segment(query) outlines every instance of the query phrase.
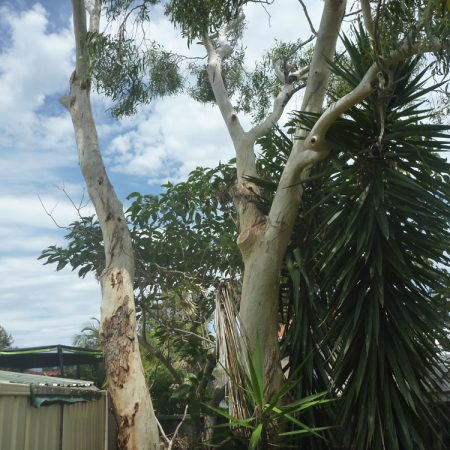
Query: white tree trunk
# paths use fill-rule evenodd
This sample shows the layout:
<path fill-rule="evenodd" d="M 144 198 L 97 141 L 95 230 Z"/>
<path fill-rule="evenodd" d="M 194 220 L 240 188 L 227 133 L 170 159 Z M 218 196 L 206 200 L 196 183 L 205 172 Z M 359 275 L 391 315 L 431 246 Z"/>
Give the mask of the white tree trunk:
<path fill-rule="evenodd" d="M 106 266 L 101 276 L 102 299 L 101 314 L 101 327 L 104 340 L 105 368 L 119 428 L 118 444 L 120 450 L 159 450 L 159 439 L 156 420 L 140 357 L 136 325 L 133 283 L 134 279 L 134 257 L 131 239 L 123 211 L 123 207 L 116 195 L 106 173 L 100 151 L 97 134 L 90 101 L 90 83 L 87 70 L 88 64 L 87 56 L 83 49 L 83 40 L 86 35 L 86 13 L 83 0 L 73 0 L 74 22 L 76 45 L 76 69 L 70 80 L 70 95 L 61 100 L 70 112 L 75 132 L 81 170 L 87 185 L 89 195 L 95 207 L 102 231 L 104 242 Z M 91 12 L 91 23 L 98 24 L 98 7 L 95 13 Z"/>

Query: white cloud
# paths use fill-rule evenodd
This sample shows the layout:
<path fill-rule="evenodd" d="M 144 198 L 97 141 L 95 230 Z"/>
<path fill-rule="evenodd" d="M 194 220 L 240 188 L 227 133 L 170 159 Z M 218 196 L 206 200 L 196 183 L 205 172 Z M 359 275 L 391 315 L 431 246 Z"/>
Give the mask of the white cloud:
<path fill-rule="evenodd" d="M 78 213 L 77 209 L 82 198 L 81 194 L 68 186 L 66 193 L 74 192 L 74 202 L 78 202 L 78 204 L 72 204 L 62 191 L 56 192 L 56 187 L 54 195 L 45 194 L 41 196 L 35 195 L 0 195 L 0 214 L 2 226 L 14 226 L 25 225 L 31 228 L 37 228 L 56 229 L 55 221 L 60 226 L 65 227 L 78 218 Z M 89 204 L 82 203 L 81 213 L 84 215 L 90 215 L 94 213 L 93 207 Z M 54 220 L 50 217 L 47 213 L 51 214 Z"/>
<path fill-rule="evenodd" d="M 57 98 L 68 89 L 68 81 L 73 68 L 73 38 L 69 26 L 71 18 L 67 18 L 67 27 L 61 29 L 57 32 L 49 32 L 49 17 L 43 6 L 37 4 L 30 9 L 19 12 L 4 7 L 0 9 L 2 31 L 8 33 L 10 39 L 6 40 L 7 46 L 0 47 L 0 147 L 2 151 L 2 164 L 0 168 L 0 187 L 21 184 L 24 180 L 39 182 L 47 180 L 52 184 L 57 178 L 54 169 L 60 169 L 72 164 L 76 161 L 73 133 L 70 117 L 57 103 Z"/>
<path fill-rule="evenodd" d="M 145 177 L 152 182 L 163 181 L 169 178 L 173 180 L 179 180 L 183 178 L 193 169 L 198 166 L 214 166 L 220 161 L 227 161 L 233 156 L 234 152 L 232 145 L 218 108 L 208 105 L 202 105 L 186 96 L 179 96 L 157 101 L 150 107 L 145 108 L 131 123 L 129 129 L 123 129 L 121 133 L 112 140 L 106 154 L 112 165 L 114 171 Z"/>
<path fill-rule="evenodd" d="M 74 334 L 79 333 L 83 325 L 89 318 L 94 316 L 99 317 L 100 303 L 100 287 L 93 277 L 88 277 L 83 280 L 78 279 L 77 275 L 69 271 L 55 272 L 54 267 L 44 266 L 34 258 L 5 257 L 0 259 L 0 276 L 2 280 L 0 287 L 0 296 L 1 324 L 14 338 L 16 346 L 28 346 L 54 344 L 70 344 Z"/>
<path fill-rule="evenodd" d="M 35 5 L 32 9 L 18 14 L 4 8 L 1 11 L 10 29 L 11 35 L 11 46 L 0 54 L 0 65 L 1 69 L 0 84 L 0 91 L 2 95 L 2 101 L 0 105 L 0 116 L 2 123 L 10 125 L 33 125 L 32 113 L 42 106 L 46 96 L 62 92 L 68 85 L 68 79 L 73 68 L 73 38 L 68 28 L 62 30 L 58 33 L 47 33 L 48 21 L 46 11 L 41 5 Z"/>

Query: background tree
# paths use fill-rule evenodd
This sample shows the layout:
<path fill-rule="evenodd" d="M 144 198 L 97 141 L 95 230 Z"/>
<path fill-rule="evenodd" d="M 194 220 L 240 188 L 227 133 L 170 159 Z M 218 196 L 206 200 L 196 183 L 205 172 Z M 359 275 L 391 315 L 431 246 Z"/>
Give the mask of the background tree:
<path fill-rule="evenodd" d="M 161 414 L 181 413 L 187 403 L 194 428 L 199 430 L 201 403 L 211 399 L 216 406 L 223 396 L 223 388 L 211 386 L 212 372 L 216 365 L 214 337 L 211 333 L 214 316 L 216 288 L 224 281 L 232 282 L 236 287 L 241 271 L 240 257 L 234 244 L 236 237 L 231 199 L 226 191 L 233 181 L 233 165 L 220 164 L 215 169 L 194 169 L 186 180 L 177 184 L 167 183 L 159 196 L 130 193 L 131 204 L 126 213 L 132 238 L 136 264 L 134 286 L 137 309 L 138 331 L 146 375 L 156 410 Z M 42 252 L 41 258 L 48 264 L 56 264 L 57 271 L 69 266 L 83 278 L 89 271 L 99 275 L 104 264 L 102 235 L 98 221 L 93 217 L 82 217 L 70 225 L 66 237 L 68 247 L 52 246 Z M 91 338 L 88 329 L 82 336 Z"/>
<path fill-rule="evenodd" d="M 7 331 L 0 324 L 0 350 L 7 349 L 11 347 L 13 342 L 13 338 L 12 338 L 11 334 L 7 333 Z"/>

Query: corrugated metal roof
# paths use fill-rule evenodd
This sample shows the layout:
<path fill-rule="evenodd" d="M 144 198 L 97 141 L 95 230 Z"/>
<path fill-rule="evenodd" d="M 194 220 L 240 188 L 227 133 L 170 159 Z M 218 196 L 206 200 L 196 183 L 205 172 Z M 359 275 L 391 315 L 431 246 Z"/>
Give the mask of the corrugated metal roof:
<path fill-rule="evenodd" d="M 64 378 L 30 374 L 5 371 L 0 371 L 0 383 L 12 383 L 29 385 L 32 384 L 36 384 L 44 386 L 78 387 L 88 387 L 97 390 L 92 381 L 88 381 Z"/>

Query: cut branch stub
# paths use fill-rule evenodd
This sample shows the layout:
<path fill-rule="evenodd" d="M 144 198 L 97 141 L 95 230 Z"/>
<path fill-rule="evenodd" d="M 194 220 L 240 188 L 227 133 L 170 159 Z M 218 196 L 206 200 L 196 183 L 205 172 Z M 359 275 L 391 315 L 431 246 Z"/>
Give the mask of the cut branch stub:
<path fill-rule="evenodd" d="M 316 134 L 313 134 L 308 136 L 305 141 L 305 147 L 316 152 L 323 153 L 325 158 L 326 155 L 327 156 L 331 148 L 331 145 L 327 142 L 325 138 Z"/>

